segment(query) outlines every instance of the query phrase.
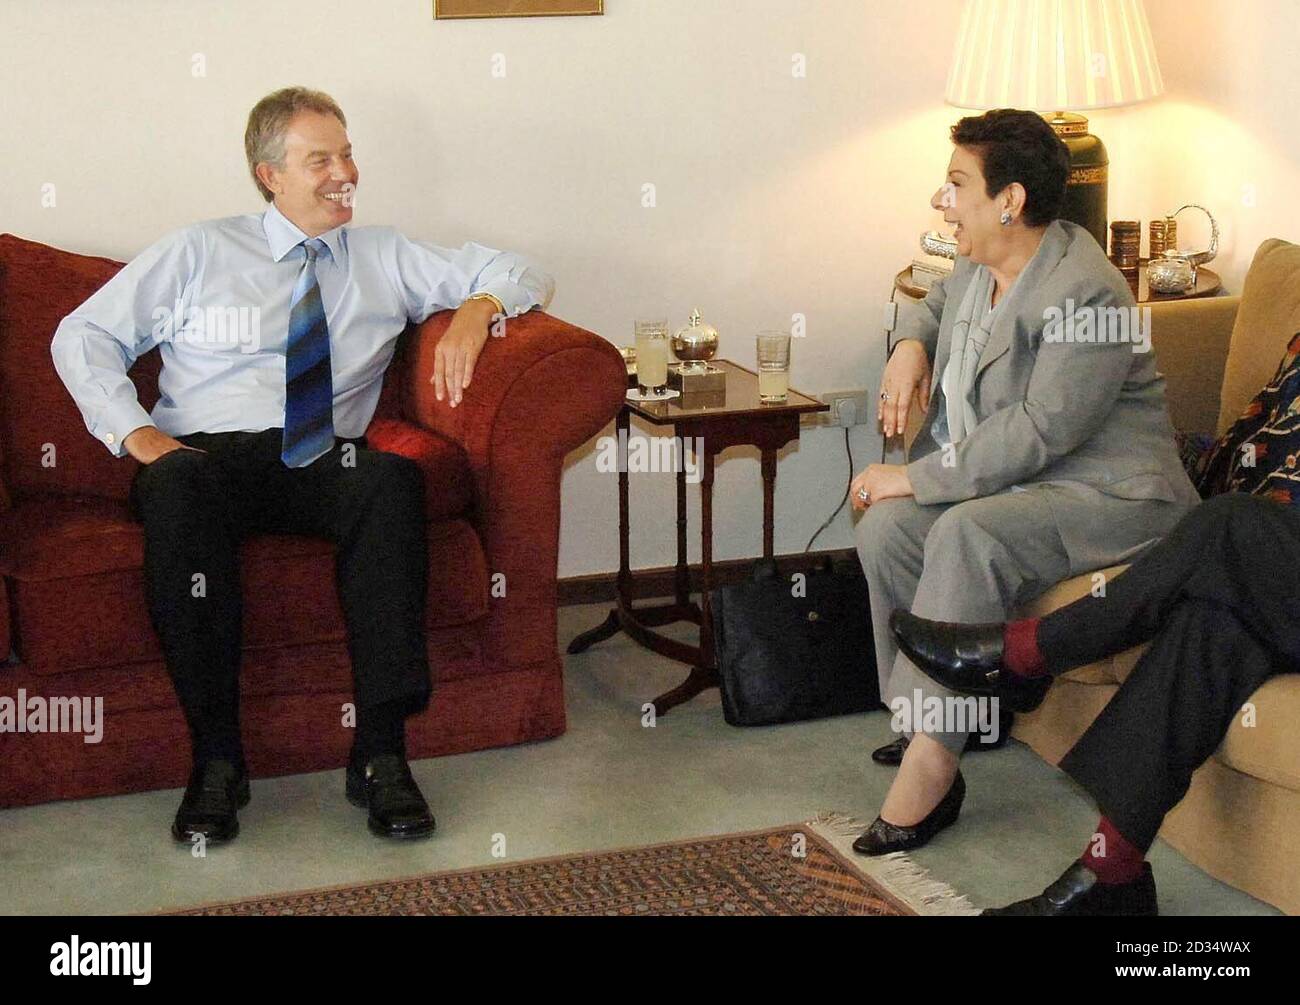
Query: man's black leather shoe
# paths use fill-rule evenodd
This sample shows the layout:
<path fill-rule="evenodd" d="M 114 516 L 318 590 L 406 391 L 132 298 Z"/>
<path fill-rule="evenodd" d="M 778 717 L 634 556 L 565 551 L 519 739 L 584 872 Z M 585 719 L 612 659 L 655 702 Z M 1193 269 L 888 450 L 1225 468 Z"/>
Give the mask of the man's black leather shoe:
<path fill-rule="evenodd" d="M 422 838 L 432 835 L 435 829 L 435 820 L 411 773 L 406 760 L 399 754 L 378 755 L 363 766 L 350 763 L 346 775 L 346 796 L 349 802 L 369 811 L 368 826 L 371 832 L 380 836 L 403 839 Z"/>
<path fill-rule="evenodd" d="M 963 775 L 958 772 L 950 789 L 927 817 L 914 826 L 904 827 L 888 823 L 878 816 L 873 822 L 854 842 L 852 847 L 855 852 L 870 856 L 876 856 L 898 851 L 905 851 L 924 845 L 934 836 L 957 820 L 964 798 L 966 789 Z"/>
<path fill-rule="evenodd" d="M 1007 670 L 1004 665 L 1003 624 L 968 625 L 926 620 L 900 609 L 891 614 L 890 627 L 901 650 L 921 670 L 938 683 L 955 692 L 982 697 L 996 697 L 1015 712 L 1029 712 L 1040 705 L 1051 684 L 1050 676 L 1026 678 Z"/>
<path fill-rule="evenodd" d="M 237 810 L 247 805 L 251 797 L 247 772 L 224 760 L 211 760 L 194 767 L 171 829 L 172 837 L 179 842 L 192 843 L 196 835 L 202 835 L 206 844 L 218 844 L 233 840 L 239 833 Z"/>
<path fill-rule="evenodd" d="M 1150 864 L 1145 862 L 1142 876 L 1128 884 L 1102 884 L 1082 862 L 1077 861 L 1040 895 L 999 908 L 985 909 L 984 916 L 1156 916 L 1158 912 L 1156 889 Z"/>

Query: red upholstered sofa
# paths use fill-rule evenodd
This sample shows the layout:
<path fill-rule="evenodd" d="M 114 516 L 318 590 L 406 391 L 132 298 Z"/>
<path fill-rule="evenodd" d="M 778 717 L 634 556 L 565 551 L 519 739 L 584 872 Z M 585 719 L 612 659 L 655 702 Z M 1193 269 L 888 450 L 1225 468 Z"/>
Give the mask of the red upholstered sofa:
<path fill-rule="evenodd" d="M 14 699 L 103 698 L 103 740 L 87 744 L 82 733 L 0 731 L 0 807 L 184 785 L 190 761 L 187 733 L 143 601 L 142 529 L 130 519 L 125 499 L 137 462 L 114 458 L 90 434 L 52 366 L 49 346 L 58 321 L 115 274 L 121 263 L 74 254 L 0 234 L 0 663 L 0 695 Z M 427 471 L 429 568 L 428 647 L 435 680 L 432 706 L 408 726 L 408 754 L 414 759 L 554 737 L 565 729 L 561 663 L 556 639 L 556 581 L 561 473 L 565 455 L 613 419 L 625 393 L 625 366 L 616 348 L 596 335 L 536 311 L 510 323 L 507 338 L 488 340 L 461 406 L 436 401 L 429 381 L 436 346 L 452 315 L 446 311 L 405 332 L 368 435 L 371 445 L 415 458 Z M 270 536 L 248 539 L 242 553 L 245 607 L 242 720 L 247 758 L 256 777 L 342 767 L 353 733 L 343 723 L 352 685 L 333 573 L 333 546 L 323 540 Z M 144 355 L 130 371 L 146 409 L 156 401 L 159 354 Z"/>

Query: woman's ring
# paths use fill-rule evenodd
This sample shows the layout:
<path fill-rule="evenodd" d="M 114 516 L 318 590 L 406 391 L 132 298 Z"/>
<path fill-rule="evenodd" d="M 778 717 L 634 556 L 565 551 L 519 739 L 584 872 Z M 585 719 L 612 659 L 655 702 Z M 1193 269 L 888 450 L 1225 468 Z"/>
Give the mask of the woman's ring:
<path fill-rule="evenodd" d="M 868 502 L 870 497 L 869 494 L 865 488 L 859 488 L 857 495 L 860 501 L 864 502 Z"/>
<path fill-rule="evenodd" d="M 882 391 L 880 395 L 880 400 L 887 402 L 891 399 L 891 394 L 887 391 Z"/>

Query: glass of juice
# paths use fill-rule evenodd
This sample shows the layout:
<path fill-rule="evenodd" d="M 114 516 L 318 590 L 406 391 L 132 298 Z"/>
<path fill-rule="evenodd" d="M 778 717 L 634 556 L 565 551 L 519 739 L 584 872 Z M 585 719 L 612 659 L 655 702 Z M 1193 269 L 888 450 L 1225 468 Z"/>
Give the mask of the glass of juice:
<path fill-rule="evenodd" d="M 668 324 L 666 320 L 635 321 L 634 335 L 638 389 L 642 395 L 664 395 L 667 391 L 669 348 Z"/>
<path fill-rule="evenodd" d="M 791 336 L 787 332 L 763 331 L 756 338 L 759 392 L 761 403 L 781 403 L 787 400 Z"/>

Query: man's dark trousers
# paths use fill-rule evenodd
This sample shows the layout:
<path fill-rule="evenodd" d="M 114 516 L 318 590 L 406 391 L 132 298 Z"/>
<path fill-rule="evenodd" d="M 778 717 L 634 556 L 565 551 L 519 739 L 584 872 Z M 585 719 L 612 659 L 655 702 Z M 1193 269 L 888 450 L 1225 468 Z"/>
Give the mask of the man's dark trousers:
<path fill-rule="evenodd" d="M 282 429 L 247 433 L 195 433 L 178 438 L 193 450 L 176 450 L 139 469 L 131 488 L 131 507 L 145 529 L 145 574 L 150 615 L 192 736 L 195 761 L 211 757 L 239 758 L 238 708 L 241 637 L 239 542 L 253 534 L 296 534 L 330 539 L 337 544 L 336 583 L 345 620 L 359 718 L 376 707 L 408 714 L 427 706 L 430 681 L 423 626 L 427 587 L 427 546 L 423 477 L 417 463 L 398 455 L 367 449 L 363 440 L 336 440 L 334 448 L 304 468 L 288 469 L 281 460 Z"/>
<path fill-rule="evenodd" d="M 1232 493 L 1210 499 L 1193 510 L 1166 538 L 1143 553 L 1126 572 L 1107 583 L 1104 596 L 1086 597 L 1044 618 L 1038 626 L 1038 645 L 1053 676 L 1150 640 L 1150 646 L 1109 703 L 1060 764 L 1095 798 L 1101 810 L 1130 842 L 1145 849 L 1154 840 L 1165 814 L 1182 799 L 1197 768 L 1217 749 L 1234 717 L 1262 684 L 1277 673 L 1300 671 L 1300 620 L 1295 613 L 1300 591 L 1300 512 L 1259 497 Z"/>

